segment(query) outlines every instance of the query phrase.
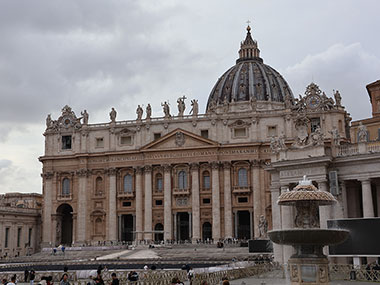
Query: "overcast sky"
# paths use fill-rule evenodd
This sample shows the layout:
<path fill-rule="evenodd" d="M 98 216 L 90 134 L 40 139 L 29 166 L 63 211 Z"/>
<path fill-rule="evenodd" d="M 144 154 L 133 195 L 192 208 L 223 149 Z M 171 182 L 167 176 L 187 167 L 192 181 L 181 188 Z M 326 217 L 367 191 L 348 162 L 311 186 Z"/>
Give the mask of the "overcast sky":
<path fill-rule="evenodd" d="M 295 95 L 303 94 L 306 86 L 313 80 L 330 97 L 333 89 L 341 90 L 342 102 L 355 120 L 370 117 L 370 105 L 365 85 L 380 78 L 380 2 L 376 0 L 327 0 L 313 1 L 235 0 L 149 1 L 83 0 L 79 1 L 63 0 L 0 0 L 0 192 L 41 192 L 41 165 L 37 158 L 43 154 L 45 119 L 49 112 L 55 120 L 59 117 L 61 108 L 68 103 L 79 116 L 81 110 L 86 109 L 90 115 L 90 123 L 109 121 L 108 113 L 112 106 L 118 111 L 118 120 L 134 119 L 137 104 L 151 103 L 154 116 L 162 116 L 160 102 L 167 100 L 173 104 L 178 97 L 184 94 L 190 99 L 197 98 L 203 113 L 209 93 L 219 76 L 235 63 L 240 42 L 245 38 L 247 19 L 252 22 L 252 34 L 258 42 L 264 62 L 279 71 L 289 83 Z"/>

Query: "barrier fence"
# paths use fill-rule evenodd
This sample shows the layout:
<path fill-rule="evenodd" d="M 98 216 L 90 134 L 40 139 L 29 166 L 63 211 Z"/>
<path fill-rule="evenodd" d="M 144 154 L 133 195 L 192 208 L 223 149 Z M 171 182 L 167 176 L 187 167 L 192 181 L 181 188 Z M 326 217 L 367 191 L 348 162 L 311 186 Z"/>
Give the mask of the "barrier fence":
<path fill-rule="evenodd" d="M 218 285 L 223 278 L 227 278 L 233 280 L 251 277 L 264 278 L 269 278 L 281 279 L 288 275 L 285 266 L 274 263 L 256 264 L 251 263 L 245 267 L 225 269 L 213 272 L 195 272 L 193 279 L 193 285 L 201 284 L 202 281 L 206 281 L 210 285 Z M 102 276 L 106 284 L 111 281 L 111 274 L 115 272 L 121 284 L 134 285 L 170 285 L 173 278 L 177 277 L 183 282 L 188 279 L 186 270 L 174 270 L 138 271 L 139 275 L 139 281 L 127 281 L 129 270 L 124 270 L 116 271 L 110 270 L 102 272 Z M 372 282 L 380 282 L 380 270 L 367 269 L 366 266 L 359 267 L 348 264 L 330 264 L 330 280 L 352 280 Z M 39 282 L 43 276 L 52 276 L 53 282 L 58 283 L 63 273 L 61 272 L 36 272 L 35 285 Z M 71 284 L 78 285 L 86 285 L 90 279 L 79 279 L 75 272 L 69 272 L 69 279 Z M 24 280 L 24 272 L 0 273 L 0 280 L 6 279 L 8 282 L 15 273 L 20 283 Z"/>

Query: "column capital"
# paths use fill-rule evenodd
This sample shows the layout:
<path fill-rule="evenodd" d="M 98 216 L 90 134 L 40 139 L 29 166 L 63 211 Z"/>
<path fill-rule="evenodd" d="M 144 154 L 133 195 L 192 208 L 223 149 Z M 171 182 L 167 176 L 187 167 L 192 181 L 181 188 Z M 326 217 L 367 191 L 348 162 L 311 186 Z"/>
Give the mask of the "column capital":
<path fill-rule="evenodd" d="M 217 161 L 213 161 L 212 163 L 211 161 L 211 166 L 214 171 L 214 169 L 217 170 L 219 169 L 219 163 Z"/>
<path fill-rule="evenodd" d="M 169 164 L 164 164 L 163 166 L 164 172 L 170 172 L 172 168 L 173 167 Z"/>
<path fill-rule="evenodd" d="M 115 176 L 117 173 L 117 168 L 108 168 L 106 171 L 106 173 L 110 176 Z"/>
<path fill-rule="evenodd" d="M 52 179 L 54 175 L 54 172 L 43 172 L 45 173 L 41 173 L 41 177 L 47 179 Z"/>
<path fill-rule="evenodd" d="M 85 168 L 81 168 L 83 169 L 80 169 L 76 171 L 76 175 L 80 177 L 86 177 L 90 176 L 91 172 L 91 170 Z"/>
<path fill-rule="evenodd" d="M 230 169 L 231 167 L 231 162 L 227 161 L 224 161 L 222 164 L 224 169 Z"/>
<path fill-rule="evenodd" d="M 144 167 L 144 171 L 147 172 L 151 172 L 152 170 L 152 166 L 150 165 L 145 165 Z"/>
<path fill-rule="evenodd" d="M 141 175 L 143 173 L 144 167 L 140 166 L 137 166 L 135 169 L 137 175 Z"/>
<path fill-rule="evenodd" d="M 190 169 L 193 171 L 197 171 L 199 168 L 199 163 L 191 163 L 190 165 Z"/>
<path fill-rule="evenodd" d="M 363 179 L 359 179 L 359 181 L 363 184 L 370 184 L 371 183 L 371 179 L 369 178 L 365 178 Z"/>
<path fill-rule="evenodd" d="M 263 160 L 259 160 L 255 159 L 250 161 L 250 165 L 253 167 L 259 167 L 263 165 L 264 163 L 264 161 Z"/>

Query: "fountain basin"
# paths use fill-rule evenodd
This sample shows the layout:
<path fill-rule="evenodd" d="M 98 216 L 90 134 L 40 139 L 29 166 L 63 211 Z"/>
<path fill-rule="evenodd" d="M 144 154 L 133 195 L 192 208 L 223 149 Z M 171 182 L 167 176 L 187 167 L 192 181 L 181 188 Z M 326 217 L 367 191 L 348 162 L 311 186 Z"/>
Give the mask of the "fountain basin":
<path fill-rule="evenodd" d="M 274 243 L 286 245 L 331 245 L 338 244 L 346 240 L 349 235 L 349 231 L 340 229 L 330 229 L 308 228 L 293 228 L 295 229 L 281 230 L 273 230 L 268 232 L 269 237 Z"/>

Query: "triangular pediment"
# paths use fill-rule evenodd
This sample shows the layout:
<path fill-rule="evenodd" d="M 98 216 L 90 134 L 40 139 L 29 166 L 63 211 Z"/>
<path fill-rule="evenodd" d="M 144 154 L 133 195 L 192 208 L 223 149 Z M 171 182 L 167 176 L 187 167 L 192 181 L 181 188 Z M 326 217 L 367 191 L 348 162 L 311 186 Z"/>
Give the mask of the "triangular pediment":
<path fill-rule="evenodd" d="M 196 134 L 178 128 L 169 133 L 162 137 L 148 144 L 141 148 L 142 151 L 147 150 L 167 150 L 165 149 L 171 150 L 188 148 L 211 147 L 217 147 L 219 144 L 216 142 L 209 139 L 204 138 Z"/>

